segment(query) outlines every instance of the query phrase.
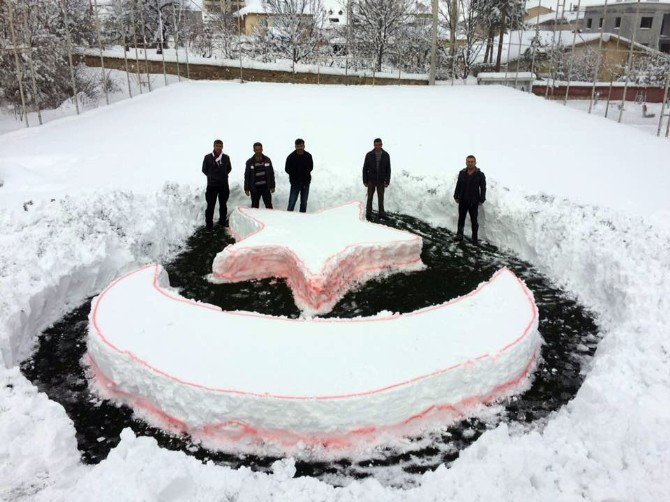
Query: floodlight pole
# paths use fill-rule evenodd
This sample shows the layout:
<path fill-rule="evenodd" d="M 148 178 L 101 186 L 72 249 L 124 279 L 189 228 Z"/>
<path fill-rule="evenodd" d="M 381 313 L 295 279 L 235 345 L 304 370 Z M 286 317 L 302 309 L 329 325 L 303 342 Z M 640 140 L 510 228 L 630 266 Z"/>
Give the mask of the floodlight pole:
<path fill-rule="evenodd" d="M 670 66 L 666 75 L 665 82 L 663 98 L 660 114 L 657 132 L 657 136 L 660 136 L 662 125 L 663 118 L 665 113 L 665 107 L 668 96 L 668 91 L 670 80 Z M 668 120 L 668 124 L 670 124 L 670 114 L 669 112 Z"/>
<path fill-rule="evenodd" d="M 80 112 L 78 100 L 78 93 L 77 89 L 72 55 L 70 31 L 67 12 L 65 0 L 61 0 L 60 5 L 63 13 L 67 48 L 69 65 L 71 82 L 73 93 L 73 97 L 75 105 L 77 116 Z"/>
<path fill-rule="evenodd" d="M 101 84 L 104 90 L 105 94 L 106 104 L 108 105 L 110 104 L 108 91 L 107 86 L 105 82 L 106 77 L 105 70 L 103 54 L 100 25 L 99 26 L 98 11 L 97 0 L 94 0 L 94 10 L 95 8 L 94 22 L 97 34 L 101 65 Z"/>
<path fill-rule="evenodd" d="M 26 15 L 24 14 L 23 18 L 25 42 L 28 50 L 29 58 L 28 60 L 30 69 L 33 95 L 33 100 L 37 108 L 38 121 L 41 126 L 43 124 L 40 106 L 39 96 L 36 83 L 36 75 L 32 52 L 31 34 Z"/>
<path fill-rule="evenodd" d="M 429 85 L 435 85 L 436 74 L 437 58 L 437 43 L 438 21 L 438 0 L 432 0 L 432 22 L 431 45 L 430 73 L 429 76 Z"/>
<path fill-rule="evenodd" d="M 137 35 L 136 24 L 135 11 L 137 3 L 136 1 L 133 1 L 131 12 L 131 21 L 133 37 L 133 43 L 135 51 L 135 67 L 138 85 L 139 86 L 140 94 L 143 94 L 142 84 L 140 74 L 140 65 L 138 52 L 137 45 Z"/>
<path fill-rule="evenodd" d="M 577 28 L 576 23 L 573 30 L 573 37 L 571 51 L 571 55 L 570 62 L 568 70 L 568 77 L 566 87 L 565 97 L 564 102 L 564 106 L 567 106 L 568 99 L 570 86 L 571 76 L 574 63 L 576 39 L 577 35 Z M 576 18 L 578 22 L 581 0 L 578 0 L 577 9 L 577 14 Z M 604 17 L 601 24 L 604 26 Z"/>
<path fill-rule="evenodd" d="M 178 44 L 179 39 L 178 36 L 177 18 L 176 13 L 176 9 L 174 3 L 172 3 L 172 12 L 174 32 L 174 40 L 176 60 L 177 71 L 178 81 L 181 82 L 181 78 L 179 65 Z M 181 18 L 181 12 L 180 15 Z"/>
<path fill-rule="evenodd" d="M 555 48 L 555 42 L 556 32 L 558 20 L 558 14 L 561 0 L 557 0 L 556 13 L 554 21 L 554 28 L 552 33 L 551 52 L 553 58 L 553 52 Z M 548 97 L 549 89 L 549 83 L 547 80 L 547 84 L 545 88 L 545 99 L 549 98 Z M 552 87 L 554 84 L 554 73 L 553 68 L 550 74 L 552 81 Z M 553 91 L 552 94 L 553 96 Z"/>
<path fill-rule="evenodd" d="M 624 109 L 625 101 L 629 79 L 632 66 L 634 45 L 635 45 L 636 32 L 639 27 L 638 25 L 639 21 L 639 14 L 640 0 L 637 0 L 635 19 L 633 26 L 633 32 L 631 40 L 628 60 L 626 76 L 618 120 L 621 124 Z"/>
<path fill-rule="evenodd" d="M 593 83 L 592 88 L 588 112 L 590 114 L 592 110 L 595 95 L 596 81 L 598 80 L 598 76 L 600 68 L 602 50 L 603 36 L 607 12 L 607 7 L 608 5 L 607 0 L 605 0 L 604 4 L 603 17 L 603 21 L 600 27 L 600 32 L 597 59 L 594 71 Z"/>
<path fill-rule="evenodd" d="M 16 72 L 18 81 L 21 100 L 25 124 L 26 127 L 29 127 L 29 123 L 27 111 L 25 103 L 25 98 L 23 88 L 22 69 L 21 71 L 19 60 L 18 49 L 14 27 L 12 1 L 8 1 L 7 4 L 9 11 L 9 19 L 12 42 L 13 48 L 14 48 Z"/>
<path fill-rule="evenodd" d="M 142 4 L 140 12 L 142 27 L 142 31 L 144 48 L 145 70 L 149 92 L 153 91 L 152 90 L 151 81 L 149 71 L 148 59 L 147 52 L 146 25 L 145 15 L 144 10 L 144 0 L 140 0 Z"/>

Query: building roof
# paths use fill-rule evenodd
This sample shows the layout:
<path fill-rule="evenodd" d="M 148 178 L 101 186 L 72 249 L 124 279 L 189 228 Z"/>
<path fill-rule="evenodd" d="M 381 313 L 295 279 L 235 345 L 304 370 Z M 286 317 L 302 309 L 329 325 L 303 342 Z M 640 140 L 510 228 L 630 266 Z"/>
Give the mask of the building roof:
<path fill-rule="evenodd" d="M 541 25 L 546 23 L 553 24 L 556 20 L 556 12 L 552 12 L 531 18 L 530 18 L 524 23 L 533 27 L 537 24 Z M 558 24 L 572 23 L 584 17 L 584 12 L 580 10 L 579 12 L 575 11 L 566 11 L 562 13 L 559 13 L 558 20 Z"/>
<path fill-rule="evenodd" d="M 611 1 L 607 0 L 608 7 L 610 7 L 625 4 L 631 4 L 635 5 L 637 2 L 637 0 L 617 0 Z M 662 4 L 666 5 L 670 4 L 670 0 L 641 0 L 640 4 L 645 6 L 652 5 Z M 604 1 L 597 1 L 599 2 L 590 5 L 584 6 L 587 8 L 600 8 L 604 7 Z"/>

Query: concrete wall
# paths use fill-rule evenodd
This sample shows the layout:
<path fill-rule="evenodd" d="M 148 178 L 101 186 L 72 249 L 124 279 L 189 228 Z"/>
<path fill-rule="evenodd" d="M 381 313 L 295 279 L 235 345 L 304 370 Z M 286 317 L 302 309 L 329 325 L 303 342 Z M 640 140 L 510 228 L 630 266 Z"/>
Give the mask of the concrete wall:
<path fill-rule="evenodd" d="M 655 87 L 633 86 L 629 85 L 626 91 L 626 101 L 635 101 L 639 94 L 642 96 L 642 101 L 650 103 L 662 103 L 664 90 L 663 87 Z M 579 85 L 571 84 L 568 93 L 569 99 L 590 99 L 592 90 L 592 85 Z M 566 85 L 558 85 L 549 89 L 548 99 L 564 99 L 566 90 Z M 600 100 L 606 100 L 610 90 L 609 85 L 605 83 L 598 83 L 595 89 L 600 95 Z M 610 99 L 616 101 L 622 99 L 624 88 L 621 86 L 612 86 Z M 546 88 L 544 85 L 535 85 L 533 88 L 533 94 L 544 97 Z"/>
<path fill-rule="evenodd" d="M 427 85 L 427 80 L 411 79 L 398 79 L 385 77 L 379 78 L 338 75 L 303 73 L 293 73 L 288 71 L 243 68 L 243 79 L 249 81 L 274 82 L 291 83 L 369 85 Z M 189 64 L 189 78 L 196 80 L 232 80 L 240 78 L 240 68 L 235 66 Z M 125 63 L 123 58 L 116 58 L 104 57 L 104 63 L 106 68 L 125 70 Z M 163 63 L 159 61 L 148 61 L 149 73 L 163 74 Z M 100 67 L 100 56 L 84 56 L 83 60 L 87 66 Z M 177 63 L 165 62 L 166 73 L 177 75 Z M 180 62 L 179 71 L 182 76 L 186 76 L 187 68 L 185 62 Z M 134 59 L 128 59 L 129 71 L 134 73 L 136 69 Z M 146 72 L 145 62 L 140 59 L 139 66 L 140 73 Z"/>

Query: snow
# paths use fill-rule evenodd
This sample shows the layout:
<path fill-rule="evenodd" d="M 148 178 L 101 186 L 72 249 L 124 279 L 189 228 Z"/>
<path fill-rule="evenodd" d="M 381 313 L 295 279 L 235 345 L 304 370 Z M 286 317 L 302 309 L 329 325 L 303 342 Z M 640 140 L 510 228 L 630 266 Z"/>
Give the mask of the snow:
<path fill-rule="evenodd" d="M 659 121 L 662 117 L 660 135 L 664 137 L 669 118 L 670 106 L 666 105 L 662 111 L 662 103 L 647 103 L 648 108 L 647 113 L 655 115 L 646 117 L 643 115 L 643 103 L 630 102 L 626 102 L 624 110 L 623 121 L 639 130 L 644 131 L 655 136 L 658 131 Z M 606 95 L 600 97 L 598 101 L 592 108 L 592 114 L 605 118 L 605 112 L 607 108 L 607 101 Z M 620 100 L 615 101 L 611 101 L 606 119 L 612 121 L 618 121 Z M 585 100 L 568 100 L 567 106 L 584 112 L 588 112 L 589 104 L 589 99 Z M 664 116 L 660 117 L 663 111 Z"/>
<path fill-rule="evenodd" d="M 46 500 L 192 499 L 287 500 L 510 500 L 658 500 L 666 498 L 670 485 L 670 375 L 669 360 L 670 302 L 669 141 L 514 90 L 496 87 L 359 88 L 205 82 L 175 85 L 75 117 L 0 136 L 0 169 L 6 182 L 0 189 L 0 344 L 2 355 L 0 397 L 0 498 Z M 386 206 L 453 229 L 457 210 L 451 200 L 456 175 L 468 153 L 475 154 L 490 183 L 486 203 L 481 207 L 480 236 L 525 258 L 596 312 L 603 336 L 582 387 L 570 403 L 543 422 L 527 426 L 503 424 L 484 434 L 450 466 L 422 476 L 418 487 L 404 490 L 391 489 L 370 478 L 339 489 L 308 477 L 295 478 L 291 459 L 278 463 L 272 475 L 229 469 L 159 448 L 155 440 L 124 432 L 121 442 L 98 466 L 80 464 L 72 425 L 60 406 L 46 400 L 15 368 L 28 355 L 38 333 L 71 308 L 101 291 L 111 280 L 141 265 L 171 257 L 203 218 L 204 206 L 200 161 L 218 135 L 233 160 L 231 207 L 249 203 L 241 194 L 242 160 L 250 156 L 253 142 L 261 138 L 267 152 L 289 153 L 295 137 L 304 137 L 315 162 L 310 211 L 364 196 L 359 167 L 374 137 L 381 136 L 392 157 L 394 172 Z M 288 200 L 288 180 L 277 177 L 277 206 Z M 256 112 L 265 120 L 245 120 Z M 12 439 L 21 433 L 21 449 Z"/>
<path fill-rule="evenodd" d="M 337 302 L 356 284 L 380 275 L 403 271 L 422 270 L 421 254 L 422 240 L 418 235 L 365 221 L 363 214 L 363 203 L 353 202 L 337 207 L 311 213 L 301 213 L 260 209 L 236 208 L 230 218 L 230 229 L 238 242 L 223 249 L 213 260 L 211 281 L 216 282 L 234 282 L 271 277 L 284 277 L 292 291 L 297 307 L 306 315 L 318 315 L 330 312 Z"/>
<path fill-rule="evenodd" d="M 208 446 L 239 450 L 238 444 L 252 436 L 261 441 L 265 452 L 270 444 L 284 451 L 297 445 L 320 445 L 331 443 L 340 450 L 348 434 L 347 447 L 354 448 L 364 440 L 368 448 L 374 437 L 419 430 L 418 418 L 435 423 L 438 410 L 443 424 L 448 416 L 462 416 L 482 402 L 492 401 L 524 387 L 537 359 L 540 342 L 537 310 L 531 293 L 511 271 L 503 268 L 471 294 L 440 305 L 401 315 L 380 315 L 372 318 L 292 320 L 248 312 L 227 312 L 211 305 L 189 301 L 169 291 L 167 275 L 160 266 L 150 264 L 111 283 L 93 302 L 89 323 L 88 356 L 98 379 L 95 386 L 102 395 L 129 403 L 151 420 L 157 414 L 161 421 L 206 441 Z"/>

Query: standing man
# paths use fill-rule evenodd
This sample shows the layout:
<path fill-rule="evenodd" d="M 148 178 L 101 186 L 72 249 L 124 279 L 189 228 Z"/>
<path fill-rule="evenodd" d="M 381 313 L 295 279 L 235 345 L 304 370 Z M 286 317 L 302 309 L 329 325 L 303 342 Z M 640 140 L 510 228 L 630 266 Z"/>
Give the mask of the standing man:
<path fill-rule="evenodd" d="M 472 155 L 466 156 L 466 167 L 459 172 L 458 179 L 454 193 L 454 198 L 459 207 L 458 225 L 456 239 L 460 241 L 463 240 L 463 234 L 466 216 L 469 212 L 472 231 L 472 241 L 475 245 L 479 245 L 478 236 L 478 206 L 486 201 L 486 179 L 484 173 L 476 167 L 476 158 Z"/>
<path fill-rule="evenodd" d="M 213 230 L 213 216 L 217 198 L 219 202 L 219 225 L 228 226 L 227 211 L 227 201 L 229 197 L 229 191 L 228 176 L 232 169 L 229 156 L 223 153 L 223 144 L 220 139 L 216 139 L 213 144 L 213 152 L 205 155 L 202 165 L 202 171 L 207 177 L 207 186 L 205 196 L 207 205 L 205 213 L 206 225 L 207 230 Z"/>
<path fill-rule="evenodd" d="M 288 155 L 285 166 L 285 171 L 289 174 L 290 188 L 290 192 L 287 211 L 293 211 L 299 194 L 300 196 L 300 212 L 305 213 L 306 211 L 311 179 L 311 173 L 313 169 L 313 160 L 311 154 L 305 150 L 305 143 L 303 139 L 299 138 L 295 140 L 295 151 Z"/>
<path fill-rule="evenodd" d="M 376 189 L 378 198 L 378 208 L 379 218 L 384 220 L 389 219 L 384 210 L 384 190 L 390 185 L 391 166 L 389 153 L 382 149 L 382 141 L 379 137 L 373 140 L 374 149 L 366 154 L 362 171 L 363 183 L 367 189 L 366 219 L 370 221 L 371 217 L 373 197 Z"/>
<path fill-rule="evenodd" d="M 271 194 L 275 192 L 275 180 L 273 167 L 270 158 L 263 154 L 263 146 L 259 141 L 253 144 L 254 155 L 246 161 L 244 181 L 244 188 L 246 196 L 251 196 L 252 208 L 258 208 L 260 199 L 262 197 L 266 209 L 272 209 L 272 198 Z"/>

